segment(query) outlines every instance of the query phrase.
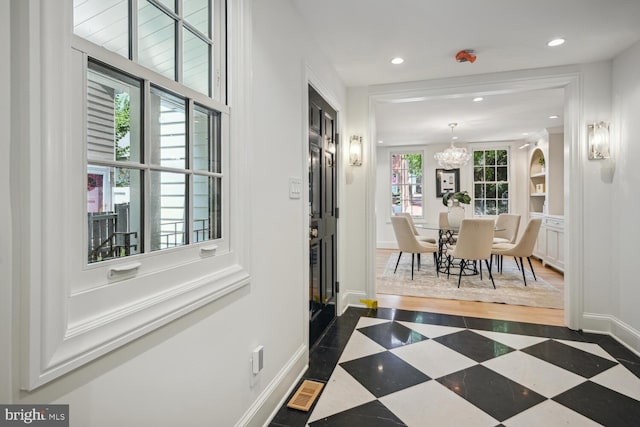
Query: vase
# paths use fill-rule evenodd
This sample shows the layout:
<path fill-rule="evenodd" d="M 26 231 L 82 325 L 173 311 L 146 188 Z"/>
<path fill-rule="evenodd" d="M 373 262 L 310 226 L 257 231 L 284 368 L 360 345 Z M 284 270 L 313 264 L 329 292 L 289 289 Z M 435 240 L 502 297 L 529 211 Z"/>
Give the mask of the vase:
<path fill-rule="evenodd" d="M 460 228 L 461 223 L 465 216 L 465 212 L 464 208 L 460 205 L 459 201 L 453 201 L 452 205 L 449 207 L 448 214 L 448 218 L 449 226 L 453 228 Z"/>

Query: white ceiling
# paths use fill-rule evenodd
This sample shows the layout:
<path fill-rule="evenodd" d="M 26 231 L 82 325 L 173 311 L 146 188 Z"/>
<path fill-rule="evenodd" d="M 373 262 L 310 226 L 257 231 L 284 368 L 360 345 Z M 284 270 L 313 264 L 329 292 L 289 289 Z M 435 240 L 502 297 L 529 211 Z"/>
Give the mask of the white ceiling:
<path fill-rule="evenodd" d="M 640 0 L 443 0 L 294 0 L 308 28 L 347 86 L 363 86 L 440 78 L 592 62 L 613 58 L 640 39 Z M 469 98 L 461 98 L 378 104 L 375 108 L 377 137 L 389 145 L 448 142 L 451 133 L 448 123 L 459 122 L 455 132 L 461 142 L 494 141 L 524 139 L 523 132 L 535 132 L 547 127 L 562 126 L 562 89 L 488 96 L 483 101 L 475 103 Z M 475 63 L 457 63 L 454 55 L 462 49 L 474 49 L 478 57 Z M 560 36 L 567 40 L 564 45 L 554 48 L 546 46 L 547 41 Z M 402 65 L 391 65 L 390 60 L 398 55 L 406 60 Z M 561 115 L 560 119 L 552 120 L 547 117 L 553 114 Z"/>

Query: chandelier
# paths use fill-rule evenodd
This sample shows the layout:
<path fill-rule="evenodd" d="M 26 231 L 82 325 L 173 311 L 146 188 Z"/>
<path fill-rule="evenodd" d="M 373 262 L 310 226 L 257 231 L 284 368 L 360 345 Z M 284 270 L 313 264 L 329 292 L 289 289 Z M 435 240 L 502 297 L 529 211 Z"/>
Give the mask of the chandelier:
<path fill-rule="evenodd" d="M 438 162 L 440 166 L 446 169 L 457 169 L 467 164 L 472 156 L 463 148 L 455 147 L 453 141 L 453 131 L 457 124 L 458 123 L 449 123 L 449 127 L 451 127 L 452 137 L 450 147 L 441 152 L 435 154 L 434 157 Z"/>

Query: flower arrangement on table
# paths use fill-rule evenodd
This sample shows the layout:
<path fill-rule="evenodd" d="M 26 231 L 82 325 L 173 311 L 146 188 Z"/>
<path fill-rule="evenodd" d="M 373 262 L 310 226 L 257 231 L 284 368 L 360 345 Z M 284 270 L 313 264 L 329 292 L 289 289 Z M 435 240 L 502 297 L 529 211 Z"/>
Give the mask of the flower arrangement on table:
<path fill-rule="evenodd" d="M 447 191 L 442 198 L 443 205 L 448 207 L 458 202 L 464 204 L 470 204 L 471 198 L 467 191 L 451 192 Z"/>

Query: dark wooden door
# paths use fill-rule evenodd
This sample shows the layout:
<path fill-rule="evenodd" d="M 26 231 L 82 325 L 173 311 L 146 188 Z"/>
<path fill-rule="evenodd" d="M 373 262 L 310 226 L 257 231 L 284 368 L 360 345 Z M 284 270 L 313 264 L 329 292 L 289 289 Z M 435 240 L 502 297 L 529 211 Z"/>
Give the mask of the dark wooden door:
<path fill-rule="evenodd" d="M 310 347 L 336 316 L 336 295 L 338 291 L 337 274 L 337 155 L 339 150 L 337 149 L 336 112 L 313 88 L 309 86 L 309 201 L 310 207 L 309 266 L 310 270 L 309 297 L 310 323 Z"/>

